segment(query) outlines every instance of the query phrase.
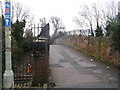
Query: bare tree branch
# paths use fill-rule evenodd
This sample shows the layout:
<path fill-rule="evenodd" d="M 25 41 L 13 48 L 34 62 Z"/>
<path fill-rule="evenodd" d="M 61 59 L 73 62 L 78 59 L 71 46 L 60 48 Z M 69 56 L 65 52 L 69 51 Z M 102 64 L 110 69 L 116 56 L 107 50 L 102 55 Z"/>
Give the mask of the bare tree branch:
<path fill-rule="evenodd" d="M 16 20 L 23 21 L 21 20 L 26 20 L 26 21 L 31 18 L 32 15 L 30 13 L 30 9 L 23 6 L 21 3 L 17 2 L 12 2 L 12 17 L 11 15 L 12 19 L 12 22 L 15 22 Z"/>
<path fill-rule="evenodd" d="M 65 30 L 65 26 L 62 22 L 62 20 L 58 17 L 53 16 L 53 17 L 50 18 L 50 22 L 52 23 L 54 31 L 54 35 L 57 34 L 58 30 L 63 29 L 61 30 Z"/>
<path fill-rule="evenodd" d="M 74 21 L 81 26 L 87 25 L 87 23 L 90 28 L 91 34 L 93 36 L 94 36 L 93 29 L 93 16 L 91 8 L 86 5 L 82 6 L 81 5 L 81 9 L 82 9 L 80 13 L 79 11 L 79 16 L 80 18 L 77 18 L 75 17 Z M 81 18 L 81 17 L 82 17 L 83 18 Z"/>
<path fill-rule="evenodd" d="M 47 24 L 46 18 L 45 17 L 38 19 L 40 20 L 40 24 L 42 28 L 43 27 Z"/>

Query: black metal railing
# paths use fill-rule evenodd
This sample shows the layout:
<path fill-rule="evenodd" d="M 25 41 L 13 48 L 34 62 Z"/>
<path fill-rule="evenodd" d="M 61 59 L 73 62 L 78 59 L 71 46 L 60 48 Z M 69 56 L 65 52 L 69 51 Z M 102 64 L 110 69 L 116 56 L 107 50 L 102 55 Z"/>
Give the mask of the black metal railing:
<path fill-rule="evenodd" d="M 15 53 L 16 58 L 15 59 L 14 57 L 13 64 L 14 77 L 15 87 L 17 88 L 28 87 L 41 86 L 46 83 L 48 83 L 48 79 L 49 75 L 48 76 L 49 64 L 49 45 L 50 47 L 49 42 L 49 24 L 46 25 L 46 26 L 41 29 L 41 33 L 40 34 L 38 33 L 37 35 L 36 31 L 39 31 L 35 29 L 35 28 L 34 26 L 31 30 L 33 34 L 31 42 L 30 42 L 23 46 L 26 46 L 22 48 L 24 48 L 24 53 L 25 51 L 24 55 L 23 53 Z M 18 58 L 22 58 L 19 60 L 18 60 L 16 59 Z M 19 54 L 23 55 L 20 57 L 20 55 Z"/>

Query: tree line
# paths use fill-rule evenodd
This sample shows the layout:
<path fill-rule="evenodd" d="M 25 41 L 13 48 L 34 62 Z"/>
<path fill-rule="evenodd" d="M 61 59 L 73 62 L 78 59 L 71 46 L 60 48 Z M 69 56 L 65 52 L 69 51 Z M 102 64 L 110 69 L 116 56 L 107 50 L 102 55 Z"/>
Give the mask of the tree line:
<path fill-rule="evenodd" d="M 24 32 L 26 25 L 26 24 L 30 25 L 33 17 L 31 16 L 29 8 L 25 8 L 21 3 L 17 2 L 12 2 L 11 5 L 11 35 L 12 41 L 11 39 L 12 53 L 12 60 L 18 60 L 18 61 L 22 60 L 26 50 L 25 51 L 26 45 L 27 44 L 29 43 L 29 41 L 27 41 L 25 37 L 23 37 Z M 5 29 L 4 22 L 5 24 L 4 17 L 5 19 L 4 15 L 4 11 L 3 13 L 2 18 L 2 30 L 3 28 L 2 33 L 3 45 L 2 43 L 3 47 L 3 53 L 2 51 L 3 55 L 3 63 L 5 60 Z M 5 10 L 1 10 L 3 11 Z"/>
<path fill-rule="evenodd" d="M 90 29 L 90 36 L 99 37 L 103 37 L 110 38 L 111 40 L 111 46 L 113 51 L 118 52 L 120 53 L 120 38 L 119 40 L 120 36 L 120 15 L 118 12 L 116 3 L 113 1 L 106 3 L 106 7 L 103 8 L 99 7 L 98 9 L 98 5 L 94 3 L 93 5 L 84 5 L 80 6 L 80 10 L 78 14 L 78 16 L 74 17 L 73 21 L 81 28 L 85 28 L 86 27 Z M 29 8 L 24 7 L 23 4 L 22 4 L 18 2 L 12 2 L 12 8 L 11 13 L 12 11 L 11 17 L 11 21 L 12 39 L 12 58 L 16 60 L 17 60 L 21 59 L 25 52 L 26 54 L 28 50 L 30 46 L 31 48 L 31 43 L 34 38 L 33 32 L 31 30 L 33 23 L 34 23 L 33 20 L 34 19 Z M 50 16 L 49 22 L 50 22 L 52 26 L 53 34 L 51 37 L 52 43 L 56 37 L 61 33 L 65 32 L 66 30 L 64 23 L 63 23 L 61 18 L 57 16 L 52 16 L 51 18 Z M 39 19 L 39 23 L 41 27 L 44 27 L 47 23 L 47 21 L 45 17 L 43 17 Z M 3 41 L 4 41 L 5 37 L 4 22 L 4 13 L 3 15 Z M 3 42 L 3 47 L 6 45 Z M 4 49 L 3 49 L 3 53 L 4 53 Z"/>
<path fill-rule="evenodd" d="M 24 59 L 24 56 L 31 50 L 29 50 L 32 46 L 32 42 L 35 37 L 33 34 L 35 32 L 32 32 L 31 28 L 34 28 L 31 26 L 35 24 L 33 24 L 34 19 L 32 14 L 30 10 L 30 8 L 26 8 L 22 3 L 18 2 L 12 2 L 11 5 L 11 35 L 12 41 L 11 39 L 12 49 L 12 60 L 15 60 L 19 61 Z M 59 29 L 65 30 L 65 26 L 62 22 L 62 18 L 61 20 L 60 18 L 56 16 L 52 16 L 52 18 L 51 16 L 49 22 L 51 22 L 53 26 L 53 30 L 54 32 L 51 38 L 54 38 L 57 34 Z M 5 57 L 5 29 L 4 22 L 5 24 L 4 19 L 4 12 L 3 12 L 2 19 L 2 25 L 3 31 L 2 29 L 3 43 L 3 57 Z M 47 23 L 47 21 L 45 17 L 43 17 L 39 19 L 39 23 L 41 27 L 44 27 Z M 5 61 L 5 58 L 3 58 L 3 61 Z M 5 10 L 1 10 L 3 11 L 4 11 Z"/>
<path fill-rule="evenodd" d="M 110 38 L 111 42 L 110 43 L 111 48 L 111 52 L 116 52 L 120 53 L 120 26 L 119 27 L 120 23 L 120 14 L 118 12 L 118 2 L 117 2 L 113 0 L 109 1 L 105 3 L 104 2 L 104 6 L 99 3 L 95 4 L 97 3 L 90 4 L 92 5 L 86 5 L 88 4 L 82 5 L 80 6 L 80 10 L 77 16 L 75 16 L 73 20 L 77 26 L 78 25 L 82 30 L 82 28 L 86 28 L 86 26 L 89 30 L 90 28 L 90 36 L 99 37 L 103 37 Z"/>

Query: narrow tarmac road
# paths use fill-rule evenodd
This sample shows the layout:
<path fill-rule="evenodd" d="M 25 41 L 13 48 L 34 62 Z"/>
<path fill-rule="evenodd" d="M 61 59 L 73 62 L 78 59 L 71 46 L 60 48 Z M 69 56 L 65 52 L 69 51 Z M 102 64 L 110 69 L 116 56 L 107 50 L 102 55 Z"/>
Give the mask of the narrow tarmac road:
<path fill-rule="evenodd" d="M 55 45 L 51 45 L 50 52 L 50 60 L 51 78 L 51 82 L 54 82 L 56 84 L 56 88 L 118 88 L 118 70 L 113 68 L 114 67 L 108 66 L 104 64 L 99 61 L 95 60 L 90 57 L 79 52 L 71 48 L 65 46 Z"/>

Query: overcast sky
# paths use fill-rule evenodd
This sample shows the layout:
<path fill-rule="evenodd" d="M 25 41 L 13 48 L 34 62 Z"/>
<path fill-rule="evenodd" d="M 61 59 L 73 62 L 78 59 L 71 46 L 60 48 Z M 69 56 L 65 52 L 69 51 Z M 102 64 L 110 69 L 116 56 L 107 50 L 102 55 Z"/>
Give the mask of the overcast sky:
<path fill-rule="evenodd" d="M 79 11 L 80 7 L 80 5 L 85 4 L 90 4 L 95 2 L 100 4 L 104 6 L 105 2 L 109 1 L 111 0 L 10 0 L 12 1 L 16 1 L 20 2 L 25 6 L 30 8 L 33 15 L 34 15 L 35 21 L 36 23 L 39 22 L 39 18 L 44 17 L 48 18 L 47 19 L 51 17 L 52 16 L 56 16 L 60 17 L 65 25 L 67 30 L 74 30 L 72 29 L 76 28 L 74 23 L 73 22 L 73 17 L 77 15 Z M 5 0 L 0 0 L 1 1 L 4 3 Z M 115 0 L 118 1 L 120 0 Z"/>

